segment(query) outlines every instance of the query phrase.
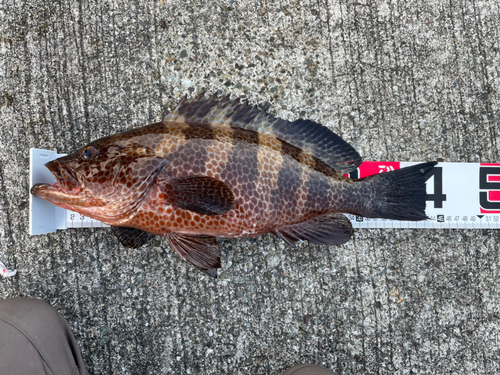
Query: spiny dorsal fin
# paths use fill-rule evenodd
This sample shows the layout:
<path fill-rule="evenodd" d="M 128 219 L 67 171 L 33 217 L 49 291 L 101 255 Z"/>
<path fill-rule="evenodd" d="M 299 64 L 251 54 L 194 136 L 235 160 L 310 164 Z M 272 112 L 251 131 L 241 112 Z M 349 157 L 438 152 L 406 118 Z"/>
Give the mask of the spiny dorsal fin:
<path fill-rule="evenodd" d="M 193 123 L 205 123 L 230 126 L 255 131 L 262 134 L 270 134 L 294 146 L 308 151 L 313 155 L 336 170 L 343 172 L 349 172 L 357 168 L 362 163 L 361 158 L 354 148 L 333 132 L 320 124 L 309 120 L 300 119 L 292 122 L 277 118 L 256 107 L 252 107 L 237 100 L 231 101 L 228 95 L 220 100 L 215 93 L 207 100 L 203 93 L 191 101 L 184 97 L 172 112 L 165 111 L 162 121 L 181 121 Z"/>

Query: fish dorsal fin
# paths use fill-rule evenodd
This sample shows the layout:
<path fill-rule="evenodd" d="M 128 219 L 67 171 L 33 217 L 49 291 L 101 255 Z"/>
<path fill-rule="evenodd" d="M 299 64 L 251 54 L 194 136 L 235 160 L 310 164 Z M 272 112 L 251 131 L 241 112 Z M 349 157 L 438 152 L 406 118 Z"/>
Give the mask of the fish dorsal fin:
<path fill-rule="evenodd" d="M 256 107 L 252 107 L 237 100 L 231 101 L 228 95 L 220 100 L 214 94 L 207 100 L 203 93 L 191 101 L 184 97 L 172 112 L 165 111 L 162 121 L 177 121 L 188 122 L 192 124 L 201 123 L 206 123 L 218 125 L 223 125 L 255 131 L 262 134 L 270 134 L 300 149 L 305 150 L 339 172 L 348 172 L 357 168 L 362 163 L 361 158 L 355 149 L 332 131 L 318 123 L 308 120 L 300 119 L 292 122 L 277 118 Z"/>

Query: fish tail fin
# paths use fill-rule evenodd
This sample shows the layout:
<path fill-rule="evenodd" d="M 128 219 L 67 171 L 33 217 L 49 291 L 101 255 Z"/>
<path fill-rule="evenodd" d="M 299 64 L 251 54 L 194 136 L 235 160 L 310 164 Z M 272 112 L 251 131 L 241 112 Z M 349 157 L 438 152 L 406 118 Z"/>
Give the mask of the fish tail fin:
<path fill-rule="evenodd" d="M 373 187 L 374 198 L 368 210 L 366 217 L 373 217 L 397 220 L 417 221 L 424 220 L 428 218 L 425 212 L 426 204 L 426 175 L 437 162 L 428 162 L 419 164 L 394 171 L 367 177 L 361 180 L 370 181 Z"/>

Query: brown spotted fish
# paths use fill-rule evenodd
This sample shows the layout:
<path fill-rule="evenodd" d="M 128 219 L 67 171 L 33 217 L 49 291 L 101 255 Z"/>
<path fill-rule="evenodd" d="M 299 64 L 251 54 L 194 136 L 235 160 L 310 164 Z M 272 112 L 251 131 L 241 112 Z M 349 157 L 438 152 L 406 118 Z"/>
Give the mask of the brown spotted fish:
<path fill-rule="evenodd" d="M 45 199 L 58 206 L 72 210 L 110 225 L 124 246 L 136 248 L 146 243 L 152 234 L 165 236 L 177 254 L 214 278 L 221 264 L 216 238 L 254 237 L 266 233 L 273 233 L 292 246 L 303 240 L 322 245 L 338 245 L 350 240 L 353 229 L 344 212 L 366 217 L 405 220 L 424 220 L 426 200 L 425 175 L 436 163 L 430 162 L 357 180 L 344 177 L 345 173 L 355 170 L 361 163 L 360 155 L 348 144 L 330 130 L 315 122 L 301 119 L 291 122 L 276 118 L 258 109 L 228 98 L 220 100 L 214 95 L 207 100 L 203 94 L 191 101 L 183 98 L 172 113 L 166 112 L 161 122 L 96 140 L 73 154 L 45 164 L 56 178 L 56 184 L 36 184 L 31 191 L 33 195 Z"/>

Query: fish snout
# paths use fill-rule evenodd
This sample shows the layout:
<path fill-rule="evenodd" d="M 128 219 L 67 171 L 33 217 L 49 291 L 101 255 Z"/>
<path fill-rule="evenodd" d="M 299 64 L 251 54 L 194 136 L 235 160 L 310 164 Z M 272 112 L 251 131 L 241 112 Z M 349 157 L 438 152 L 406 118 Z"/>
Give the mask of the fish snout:
<path fill-rule="evenodd" d="M 44 183 L 39 183 L 34 185 L 30 190 L 30 192 L 33 196 L 49 200 L 55 196 L 61 195 L 61 191 L 59 183 L 54 183 L 50 184 Z"/>
<path fill-rule="evenodd" d="M 30 193 L 34 196 L 39 197 L 43 195 L 44 189 L 46 189 L 47 185 L 48 184 L 37 183 L 39 184 L 35 184 L 30 190 Z"/>
<path fill-rule="evenodd" d="M 74 173 L 67 167 L 56 159 L 52 161 L 45 164 L 45 165 L 53 175 L 56 179 L 59 188 L 68 194 L 78 194 L 81 189 L 81 185 L 79 181 L 76 177 Z"/>

